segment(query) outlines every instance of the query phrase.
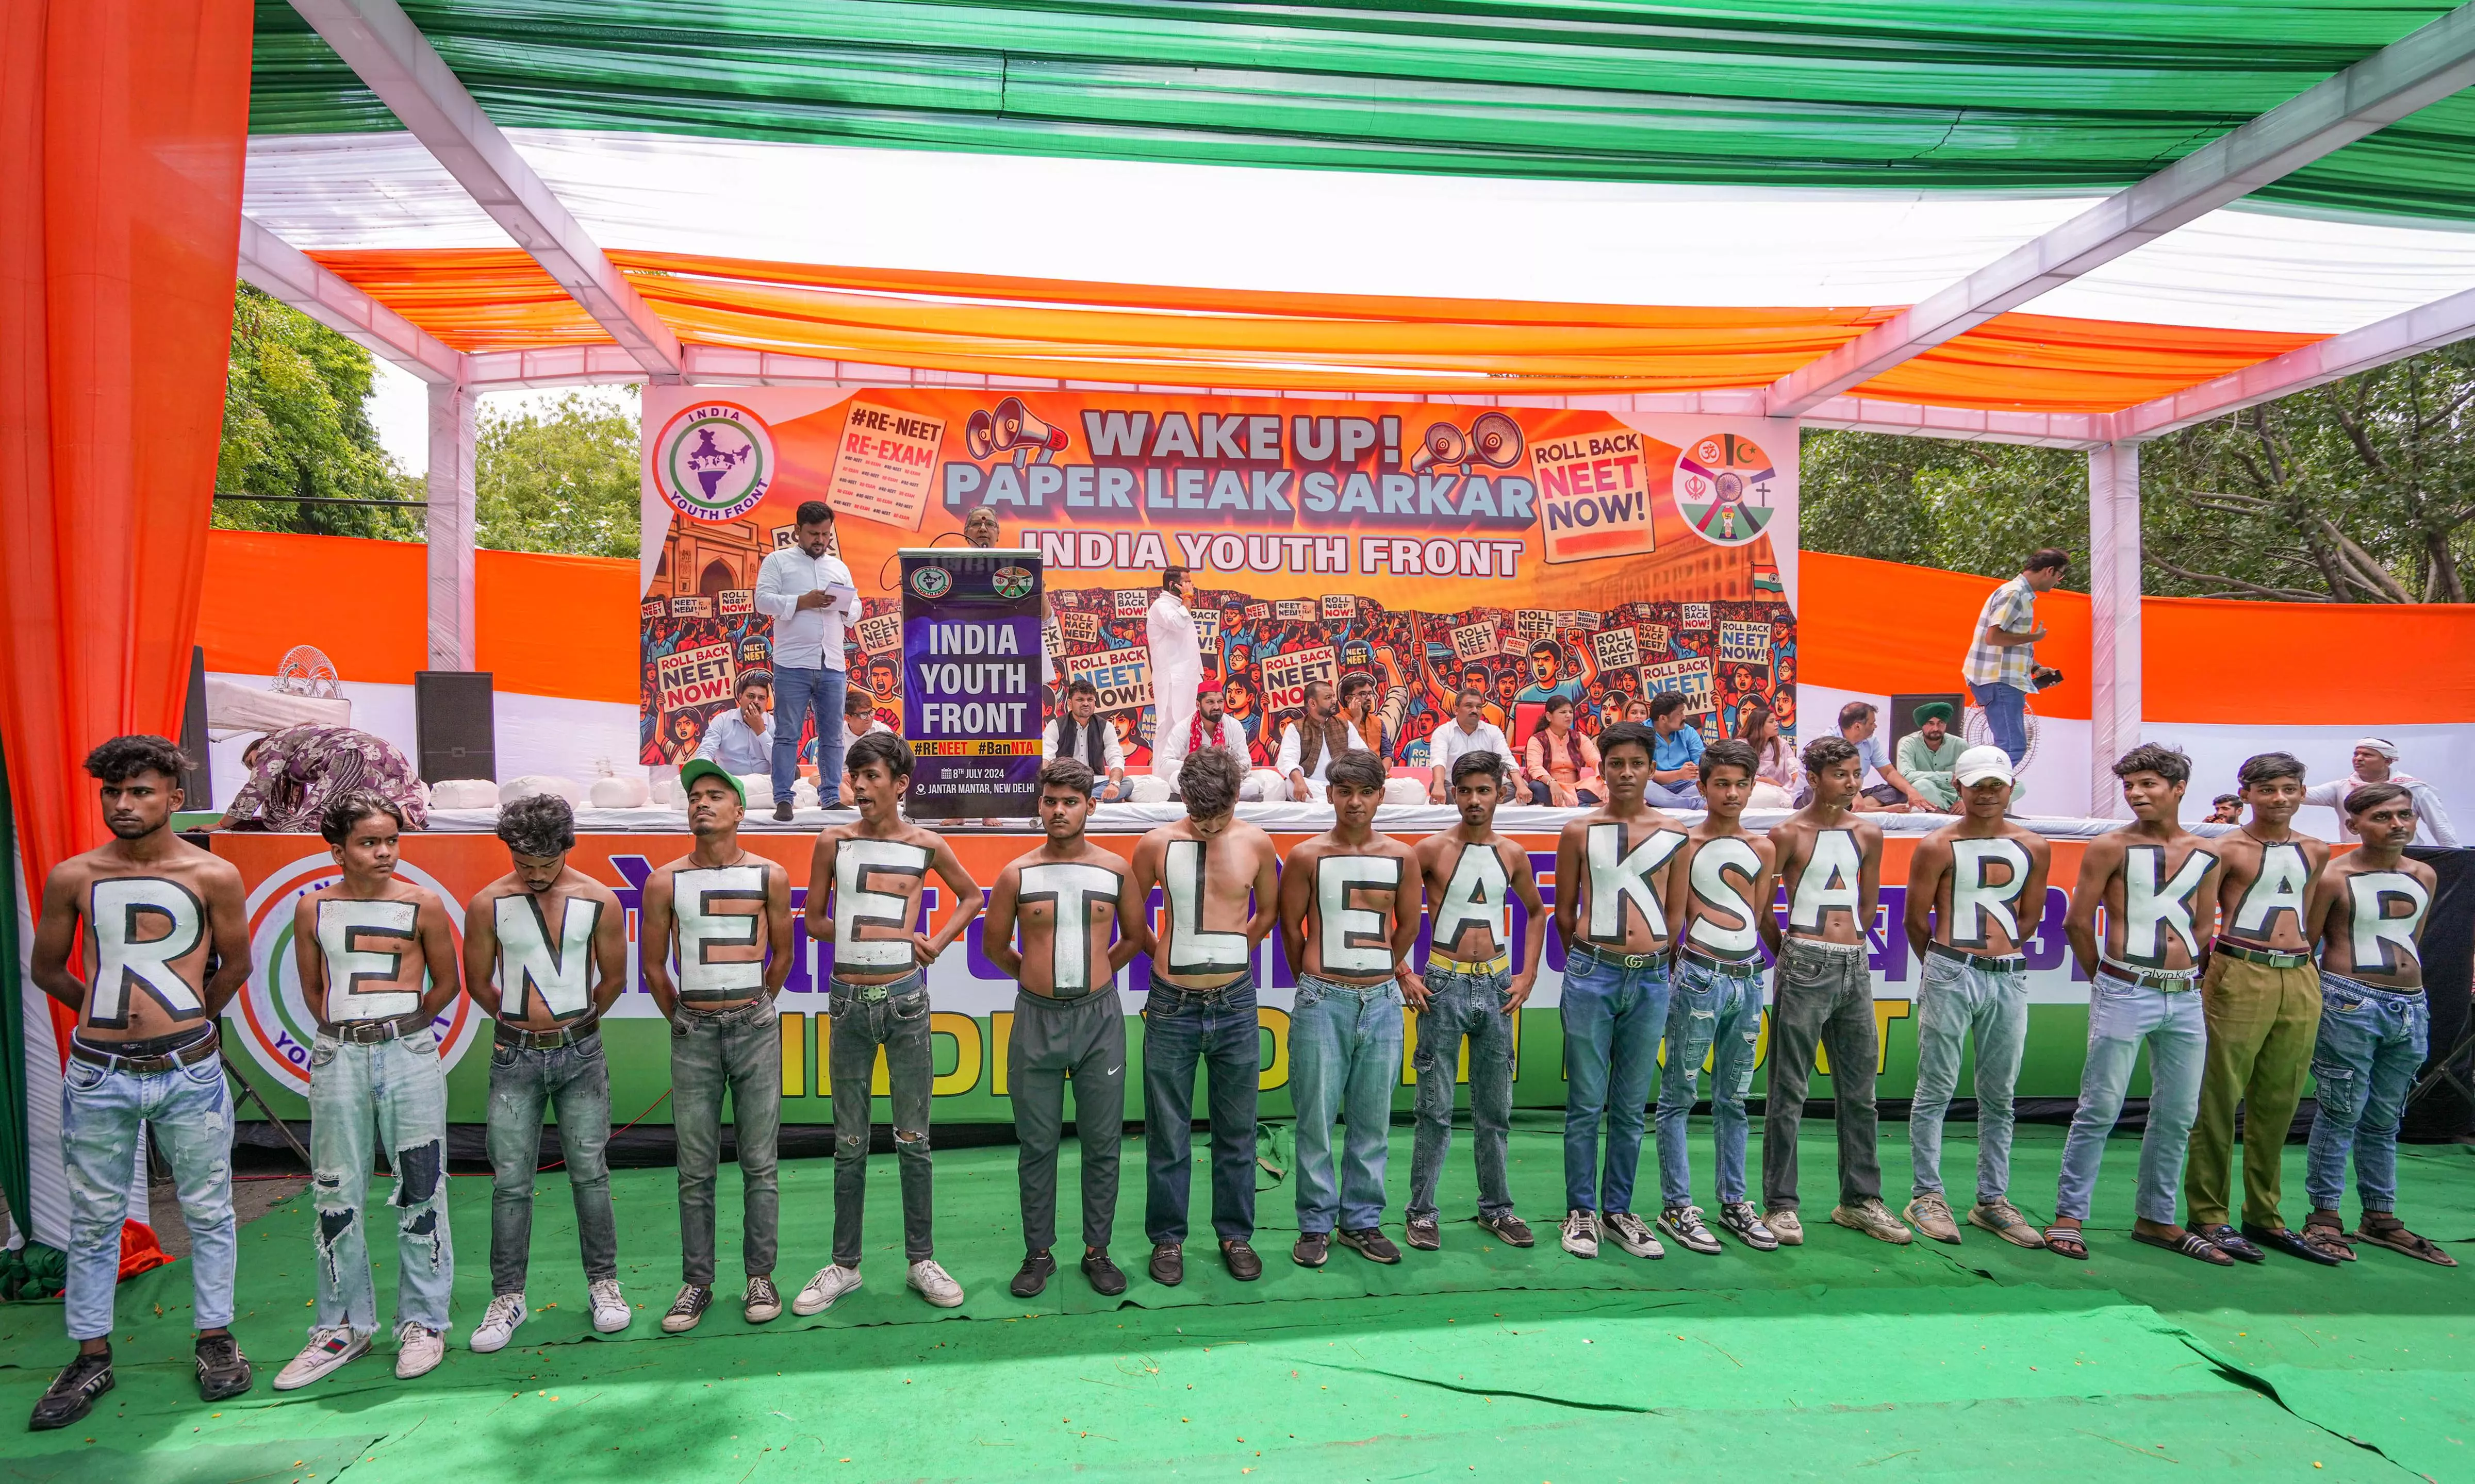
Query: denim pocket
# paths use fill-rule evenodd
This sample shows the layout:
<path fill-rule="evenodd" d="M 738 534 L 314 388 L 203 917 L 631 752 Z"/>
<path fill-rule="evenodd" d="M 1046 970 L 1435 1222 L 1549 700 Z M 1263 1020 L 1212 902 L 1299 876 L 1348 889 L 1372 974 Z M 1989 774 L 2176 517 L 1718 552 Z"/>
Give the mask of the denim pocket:
<path fill-rule="evenodd" d="M 493 1068 L 512 1068 L 517 1064 L 519 1058 L 517 1050 L 511 1047 L 494 1045 L 489 1062 Z"/>
<path fill-rule="evenodd" d="M 107 1069 L 85 1061 L 70 1059 L 62 1076 L 66 1086 L 73 1092 L 91 1091 L 102 1084 L 108 1075 Z"/>
<path fill-rule="evenodd" d="M 887 1001 L 894 1018 L 899 1021 L 913 1021 L 920 1018 L 928 1013 L 930 997 L 925 987 L 894 997 Z"/>
<path fill-rule="evenodd" d="M 310 1064 L 313 1071 L 331 1063 L 340 1052 L 340 1042 L 321 1034 L 313 1042 Z"/>
<path fill-rule="evenodd" d="M 179 1069 L 190 1082 L 202 1086 L 221 1086 L 224 1081 L 223 1064 L 220 1056 L 215 1055 L 183 1066 Z"/>
<path fill-rule="evenodd" d="M 1293 1010 L 1302 1010 L 1320 1002 L 1325 992 L 1318 986 L 1310 985 L 1302 981 L 1296 987 L 1293 1002 Z"/>

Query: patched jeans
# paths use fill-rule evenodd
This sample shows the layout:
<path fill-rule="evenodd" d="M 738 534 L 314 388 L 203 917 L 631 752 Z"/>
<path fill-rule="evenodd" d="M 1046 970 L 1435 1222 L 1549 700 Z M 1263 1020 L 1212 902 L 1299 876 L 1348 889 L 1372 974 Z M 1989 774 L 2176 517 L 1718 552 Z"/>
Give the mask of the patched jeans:
<path fill-rule="evenodd" d="M 1568 1208 L 1609 1213 L 1630 1212 L 1659 1044 L 1667 1025 L 1671 988 L 1665 957 L 1657 956 L 1639 967 L 1625 968 L 1578 944 L 1568 953 L 1559 1004 L 1567 1082 L 1563 1142 Z M 1604 1167 L 1601 1163 L 1601 1126 L 1605 1125 Z"/>
<path fill-rule="evenodd" d="M 1481 1215 L 1492 1218 L 1514 1211 L 1507 1180 L 1507 1144 L 1514 1065 L 1512 1016 L 1502 1008 L 1511 979 L 1508 971 L 1478 976 L 1432 966 L 1424 976 L 1431 997 L 1417 1020 L 1415 1125 L 1409 1217 L 1435 1216 L 1437 1187 L 1451 1143 L 1459 1051 L 1465 1037 L 1469 1048 L 1469 1083 Z"/>
<path fill-rule="evenodd" d="M 712 1285 L 716 1271 L 716 1204 L 722 1106 L 725 1091 L 730 1095 L 738 1163 L 743 1182 L 743 1265 L 746 1277 L 770 1276 L 775 1265 L 778 1230 L 777 1149 L 782 1099 L 779 1016 L 772 997 L 764 997 L 734 1010 L 702 1013 L 681 1010 L 672 1029 L 671 1053 L 683 1283 Z"/>
<path fill-rule="evenodd" d="M 1663 1204 L 1670 1209 L 1691 1204 L 1691 1175 L 1687 1134 L 1703 1059 L 1711 1059 L 1716 1191 L 1722 1205 L 1747 1200 L 1748 1118 L 1745 1103 L 1757 1056 L 1762 1018 L 1764 966 L 1758 958 L 1722 968 L 1692 956 L 1679 956 L 1668 1009 L 1665 1061 L 1656 1106 L 1656 1138 Z"/>
<path fill-rule="evenodd" d="M 1142 1043 L 1146 1140 L 1146 1237 L 1154 1244 L 1182 1243 L 1188 1233 L 1192 1164 L 1191 1131 L 1198 1065 L 1207 1079 L 1213 1225 L 1218 1240 L 1250 1241 L 1254 1229 L 1257 1121 L 1262 1065 L 1261 1024 L 1252 972 L 1211 991 L 1183 988 L 1153 976 L 1149 985 Z"/>
<path fill-rule="evenodd" d="M 907 1263 L 933 1257 L 933 1171 L 930 1133 L 934 1076 L 930 1028 L 930 999 L 922 973 L 916 971 L 883 986 L 862 986 L 836 980 L 830 982 L 830 1042 L 828 1063 L 836 1137 L 833 1261 L 855 1270 L 863 1257 L 862 1232 L 872 1114 L 872 1077 L 877 1049 L 886 1053 Z M 867 1002 L 860 995 L 880 989 L 884 998 Z"/>
<path fill-rule="evenodd" d="M 409 1321 L 440 1333 L 448 1329 L 453 1261 L 443 1160 L 446 1091 L 435 1032 L 428 1030 L 376 1044 L 347 1044 L 322 1033 L 313 1042 L 309 1097 L 317 1283 L 315 1329 L 344 1326 L 362 1335 L 377 1331 L 376 1295 L 364 1232 L 365 1207 L 375 1151 L 383 1148 L 396 1178 L 388 1204 L 397 1209 L 398 1326 Z"/>
<path fill-rule="evenodd" d="M 524 1293 L 527 1285 L 536 1182 L 545 1109 L 554 1110 L 563 1163 L 571 1188 L 583 1266 L 588 1282 L 617 1277 L 617 1245 L 606 1152 L 611 1135 L 608 1071 L 600 1034 L 597 1032 L 568 1046 L 537 1049 L 495 1045 L 491 1058 L 486 1132 L 493 1171 L 491 1267 L 493 1296 Z"/>
<path fill-rule="evenodd" d="M 1302 1234 L 1372 1229 L 1381 1225 L 1392 1091 L 1400 1078 L 1404 1036 L 1403 1003 L 1397 982 L 1389 979 L 1360 987 L 1301 973 L 1297 983 L 1289 1031 L 1292 1102 L 1296 1116 L 1296 1206 Z M 1336 1171 L 1333 1133 L 1336 1121 L 1347 1125 Z"/>
<path fill-rule="evenodd" d="M 2128 982 L 2101 967 L 2092 982 L 2087 1050 L 2078 1102 L 2063 1153 L 2055 1209 L 2056 1217 L 2087 1219 L 2105 1147 L 2144 1044 L 2150 1054 L 2151 1091 L 2139 1168 L 2135 1211 L 2142 1220 L 2168 1225 L 2175 1223 L 2182 1169 L 2197 1107 L 2206 1050 L 2205 1016 L 2196 986 L 2168 992 Z"/>
<path fill-rule="evenodd" d="M 141 1077 L 70 1058 L 64 1067 L 62 1145 L 70 1197 L 70 1244 L 66 1265 L 65 1320 L 74 1340 L 108 1339 L 112 1332 L 122 1241 L 141 1125 L 150 1128 L 175 1177 L 177 1195 L 192 1242 L 193 1327 L 203 1330 L 226 1327 L 232 1322 L 237 1245 L 230 1169 L 233 1108 L 220 1056 Z"/>
<path fill-rule="evenodd" d="M 1919 994 L 1919 1069 L 1911 1107 L 1910 1130 L 1914 1195 L 1944 1192 L 1940 1164 L 1944 1124 L 1958 1080 L 1965 1051 L 1973 1036 L 1978 1131 L 1977 1203 L 1989 1203 L 2006 1196 L 2015 1116 L 2014 1092 L 2022 1058 L 2027 1026 L 2027 986 L 2025 971 L 1998 972 L 1930 951 L 1924 959 Z"/>
<path fill-rule="evenodd" d="M 2348 1153 L 2354 1155 L 2359 1194 L 2365 1213 L 2392 1213 L 2396 1198 L 2396 1142 L 2406 1096 L 2428 1052 L 2429 1011 L 2425 990 L 2386 988 L 2324 971 L 2321 977 L 2322 1011 L 2312 1069 L 2317 1083 L 2318 1113 L 2310 1134 L 2306 1188 L 2315 1209 L 2339 1210 Z"/>

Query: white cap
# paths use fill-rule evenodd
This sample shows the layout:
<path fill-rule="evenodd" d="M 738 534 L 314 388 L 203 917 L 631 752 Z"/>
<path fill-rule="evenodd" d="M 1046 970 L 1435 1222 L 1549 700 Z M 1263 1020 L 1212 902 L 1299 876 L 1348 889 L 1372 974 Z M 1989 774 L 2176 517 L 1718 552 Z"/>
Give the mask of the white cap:
<path fill-rule="evenodd" d="M 1989 778 L 2008 785 L 2015 781 L 2011 761 L 2007 753 L 1998 746 L 1984 745 L 1970 748 L 1962 753 L 1954 768 L 1954 779 L 1963 789 Z"/>
<path fill-rule="evenodd" d="M 2400 751 L 2394 742 L 2379 737 L 2365 737 L 2355 742 L 2354 747 L 2359 750 L 2372 750 L 2390 762 L 2396 762 Z"/>

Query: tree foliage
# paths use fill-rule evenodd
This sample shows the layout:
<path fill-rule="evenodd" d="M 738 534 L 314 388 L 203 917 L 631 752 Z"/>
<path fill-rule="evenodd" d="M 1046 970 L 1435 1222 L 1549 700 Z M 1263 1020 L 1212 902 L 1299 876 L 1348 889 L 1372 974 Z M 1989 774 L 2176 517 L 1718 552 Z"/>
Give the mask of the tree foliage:
<path fill-rule="evenodd" d="M 2475 344 L 2443 349 L 2172 434 L 2142 446 L 2144 590 L 2154 595 L 2353 602 L 2467 602 L 2467 566 L 2475 557 Z M 1811 432 L 1802 442 L 1801 542 L 1807 548 L 2006 576 L 2038 546 L 2071 550 L 2076 573 L 2087 572 L 2087 455 L 2073 451 L 1845 432 Z"/>
<path fill-rule="evenodd" d="M 370 352 L 254 288 L 243 284 L 236 291 L 216 490 L 221 495 L 344 499 L 419 499 L 418 482 L 402 474 L 380 446 L 365 407 L 375 374 Z M 422 512 L 412 509 L 218 499 L 212 521 L 217 527 L 397 539 L 420 539 Z"/>
<path fill-rule="evenodd" d="M 638 555 L 639 507 L 639 436 L 631 386 L 625 405 L 578 395 L 566 396 L 545 413 L 502 414 L 485 410 L 480 420 L 476 466 L 478 545 L 498 549 L 626 557 Z"/>

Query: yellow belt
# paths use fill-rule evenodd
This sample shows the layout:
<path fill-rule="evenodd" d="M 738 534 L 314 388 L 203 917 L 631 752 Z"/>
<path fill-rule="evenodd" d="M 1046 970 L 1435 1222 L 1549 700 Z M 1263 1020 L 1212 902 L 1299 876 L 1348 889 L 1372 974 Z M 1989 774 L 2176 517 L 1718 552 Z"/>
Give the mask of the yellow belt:
<path fill-rule="evenodd" d="M 1506 971 L 1509 966 L 1508 951 L 1485 961 L 1461 961 L 1431 951 L 1427 966 L 1432 970 L 1438 968 L 1468 975 L 1481 976 Z"/>

